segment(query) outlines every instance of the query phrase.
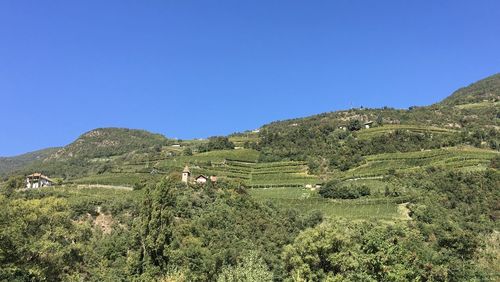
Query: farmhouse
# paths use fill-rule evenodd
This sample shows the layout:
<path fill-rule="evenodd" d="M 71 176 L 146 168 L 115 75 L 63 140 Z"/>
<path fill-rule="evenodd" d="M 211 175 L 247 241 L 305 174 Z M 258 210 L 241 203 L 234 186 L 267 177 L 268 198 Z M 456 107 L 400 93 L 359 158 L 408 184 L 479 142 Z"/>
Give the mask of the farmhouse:
<path fill-rule="evenodd" d="M 203 175 L 199 175 L 199 176 L 195 178 L 196 183 L 200 184 L 204 184 L 208 181 L 208 177 L 207 177 Z"/>
<path fill-rule="evenodd" d="M 365 128 L 368 129 L 371 127 L 372 127 L 373 123 L 373 121 L 367 121 L 369 122 L 365 122 L 364 125 Z"/>
<path fill-rule="evenodd" d="M 40 173 L 34 173 L 32 174 L 27 176 L 26 179 L 26 188 L 39 188 L 41 187 L 52 186 L 53 184 L 55 182 L 46 176 Z"/>

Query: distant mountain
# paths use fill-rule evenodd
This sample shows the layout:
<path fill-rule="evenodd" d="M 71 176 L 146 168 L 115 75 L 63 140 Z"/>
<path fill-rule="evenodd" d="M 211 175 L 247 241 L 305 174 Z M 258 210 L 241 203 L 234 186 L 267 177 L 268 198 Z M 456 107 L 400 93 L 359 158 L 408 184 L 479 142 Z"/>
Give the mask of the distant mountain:
<path fill-rule="evenodd" d="M 7 174 L 21 168 L 34 162 L 43 160 L 47 158 L 60 149 L 61 148 L 48 148 L 12 157 L 0 157 L 0 175 Z"/>
<path fill-rule="evenodd" d="M 0 158 L 0 175 L 5 175 L 11 173 L 25 174 L 37 171 L 54 176 L 82 175 L 95 173 L 103 169 L 108 162 L 110 157 L 129 155 L 135 156 L 150 152 L 155 152 L 159 150 L 164 146 L 169 144 L 169 140 L 164 136 L 160 134 L 155 134 L 144 130 L 140 130 L 123 128 L 98 128 L 85 133 L 69 145 L 63 147 L 46 149 L 14 157 L 6 158 Z"/>
<path fill-rule="evenodd" d="M 107 157 L 118 155 L 152 147 L 165 145 L 168 141 L 166 137 L 160 134 L 155 134 L 144 130 L 140 130 L 123 128 L 98 128 L 85 133 L 72 143 L 60 149 L 46 159 L 49 160 L 66 160 L 75 158 L 84 159 Z"/>
<path fill-rule="evenodd" d="M 445 105 L 460 105 L 476 103 L 485 102 L 496 102 L 500 101 L 500 73 L 488 77 L 472 84 L 466 87 L 461 88 L 456 91 L 451 95 L 442 101 L 441 103 Z"/>

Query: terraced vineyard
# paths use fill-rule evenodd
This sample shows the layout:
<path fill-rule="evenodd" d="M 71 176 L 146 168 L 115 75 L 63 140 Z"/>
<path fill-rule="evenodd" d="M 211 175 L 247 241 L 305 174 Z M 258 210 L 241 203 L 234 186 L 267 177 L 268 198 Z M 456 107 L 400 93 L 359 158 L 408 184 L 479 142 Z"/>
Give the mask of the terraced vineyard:
<path fill-rule="evenodd" d="M 153 180 L 159 181 L 161 175 L 156 174 L 144 173 L 108 173 L 96 175 L 89 176 L 72 180 L 71 182 L 75 184 L 88 184 L 111 185 L 119 185 L 129 187 L 133 187 L 134 184 L 142 181 Z"/>
<path fill-rule="evenodd" d="M 369 139 L 374 137 L 380 135 L 398 130 L 403 130 L 418 133 L 422 133 L 443 134 L 448 135 L 456 133 L 454 130 L 436 127 L 423 126 L 413 125 L 385 125 L 383 126 L 360 130 L 357 134 L 357 137 L 361 139 Z"/>
<path fill-rule="evenodd" d="M 387 220 L 391 221 L 397 219 L 405 219 L 403 212 L 405 206 L 397 199 L 377 198 L 350 200 L 331 200 L 320 197 L 316 191 L 312 191 L 308 189 L 286 188 L 270 188 L 268 189 L 251 189 L 250 194 L 255 198 L 262 201 L 270 201 L 280 206 L 287 208 L 293 208 L 305 213 L 310 212 L 315 210 L 320 211 L 327 217 L 333 217 L 338 216 L 351 219 L 372 219 Z"/>
<path fill-rule="evenodd" d="M 306 184 L 314 184 L 318 182 L 317 176 L 309 175 L 307 164 L 303 162 L 289 161 L 285 162 L 259 163 L 240 160 L 236 160 L 226 159 L 223 163 L 202 167 L 206 174 L 212 174 L 233 179 L 238 179 L 243 181 L 251 188 L 289 187 L 302 187 Z"/>
<path fill-rule="evenodd" d="M 449 169 L 472 170 L 481 170 L 486 168 L 494 157 L 500 153 L 496 151 L 473 148 L 468 147 L 458 148 L 447 148 L 415 152 L 401 153 L 390 153 L 367 156 L 365 164 L 342 173 L 341 178 L 346 179 L 358 178 L 377 177 L 383 176 L 395 172 L 405 172 L 423 168 L 434 167 Z"/>
<path fill-rule="evenodd" d="M 249 134 L 244 134 L 236 136 L 233 136 L 229 137 L 229 139 L 235 146 L 239 147 L 243 147 L 246 142 L 255 142 L 259 141 L 259 137 L 257 133 L 247 133 Z"/>

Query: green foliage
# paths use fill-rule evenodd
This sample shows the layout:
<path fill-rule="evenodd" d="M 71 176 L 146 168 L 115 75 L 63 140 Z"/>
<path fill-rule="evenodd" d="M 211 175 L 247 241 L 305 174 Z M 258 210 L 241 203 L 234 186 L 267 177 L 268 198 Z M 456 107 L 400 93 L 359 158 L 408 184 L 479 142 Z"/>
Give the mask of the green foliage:
<path fill-rule="evenodd" d="M 351 121 L 350 121 L 348 125 L 347 124 L 347 129 L 350 131 L 357 131 L 361 129 L 362 128 L 362 124 L 360 120 L 356 119 Z"/>
<path fill-rule="evenodd" d="M 332 181 L 328 182 L 320 188 L 319 193 L 322 197 L 326 198 L 343 199 L 355 199 L 364 196 L 370 195 L 370 189 L 365 185 L 360 185 L 352 184 L 348 185 L 344 183 L 344 184 L 337 180 Z"/>
<path fill-rule="evenodd" d="M 10 157 L 0 157 L 0 176 L 10 173 L 22 168 L 27 165 L 35 161 L 44 159 L 48 157 L 60 149 L 61 148 L 48 148 L 24 154 L 18 156 Z"/>
<path fill-rule="evenodd" d="M 8 178 L 4 185 L 6 189 L 15 189 L 24 188 L 25 186 L 25 177 L 23 176 L 17 175 L 13 175 Z"/>
<path fill-rule="evenodd" d="M 288 281 L 425 281 L 432 280 L 443 281 L 447 280 L 447 265 L 441 260 L 439 253 L 428 247 L 419 233 L 406 227 L 402 224 L 388 225 L 379 223 L 357 222 L 349 222 L 341 220 L 336 220 L 305 231 L 298 236 L 293 243 L 285 248 L 283 257 L 287 271 Z"/>
<path fill-rule="evenodd" d="M 40 281 L 44 280 L 55 281 L 61 280 L 77 270 L 83 259 L 84 249 L 84 243 L 90 234 L 88 226 L 75 224 L 70 218 L 70 211 L 66 201 L 52 197 L 30 200 L 9 200 L 0 195 L 0 204 L 2 208 L 0 212 L 0 257 L 0 280 L 13 281 Z"/>
<path fill-rule="evenodd" d="M 491 102 L 500 100 L 500 74 L 496 74 L 479 81 L 468 86 L 460 89 L 456 91 L 450 96 L 443 100 L 442 103 L 448 105 L 459 105 L 482 102 L 486 100 Z"/>
<path fill-rule="evenodd" d="M 490 164 L 490 168 L 496 169 L 500 169 L 500 155 L 495 156 L 491 161 Z"/>
<path fill-rule="evenodd" d="M 150 149 L 153 151 L 159 146 L 168 144 L 168 140 L 163 135 L 150 133 L 144 130 L 138 130 L 123 128 L 98 128 L 81 135 L 76 141 L 65 147 L 56 154 L 55 159 L 84 158 L 99 158 L 113 156 L 122 154 L 136 150 L 145 150 Z"/>
<path fill-rule="evenodd" d="M 208 143 L 200 145 L 198 149 L 200 153 L 201 152 L 204 152 L 217 150 L 221 150 L 234 149 L 234 143 L 232 143 L 229 139 L 229 138 L 222 136 L 217 136 L 213 137 L 210 137 Z"/>
<path fill-rule="evenodd" d="M 295 212 L 283 212 L 272 206 L 264 205 L 254 201 L 247 195 L 226 189 L 222 190 L 206 187 L 187 187 L 183 184 L 169 181 L 147 188 L 141 214 L 141 221 L 137 226 L 138 234 L 135 261 L 131 264 L 135 266 L 133 271 L 144 277 L 154 276 L 172 267 L 185 270 L 186 279 L 190 281 L 204 281 L 216 279 L 224 265 L 237 267 L 242 255 L 256 249 L 261 253 L 266 265 L 273 273 L 274 277 L 280 277 L 282 271 L 279 255 L 282 246 L 288 243 L 301 230 L 316 224 L 319 217 L 303 217 Z"/>
<path fill-rule="evenodd" d="M 247 132 L 204 140 L 176 141 L 175 147 L 163 136 L 142 131 L 123 129 L 96 129 L 85 134 L 69 146 L 10 158 L 0 158 L 0 172 L 19 170 L 3 180 L 0 198 L 0 280 L 13 281 L 159 281 L 377 281 L 498 281 L 499 178 L 498 83 L 499 74 L 457 91 L 442 103 L 426 107 L 412 107 L 408 110 L 361 108 L 272 123 L 261 128 L 260 133 Z M 65 186 L 25 191 L 15 190 L 24 184 L 23 174 L 40 171 L 51 177 L 62 177 L 66 185 L 72 182 L 83 186 Z M 174 181 L 187 163 L 194 174 L 218 175 L 219 182 L 192 186 Z M 346 180 L 328 182 L 318 191 L 303 188 L 330 179 Z M 376 127 L 364 129 L 361 123 L 376 119 Z M 98 184 L 100 188 L 88 188 L 90 184 Z M 246 149 L 233 150 L 235 145 Z M 320 225 L 325 216 L 329 221 Z"/>
<path fill-rule="evenodd" d="M 355 220 L 374 220 L 378 219 L 392 221 L 400 219 L 401 215 L 398 211 L 398 204 L 402 203 L 408 200 L 407 198 L 364 198 L 353 200 L 332 201 L 328 199 L 321 197 L 317 191 L 312 191 L 308 189 L 292 188 L 268 188 L 266 189 L 249 189 L 249 194 L 256 199 L 264 203 L 271 202 L 277 206 L 283 208 L 300 210 L 304 213 L 321 213 L 325 218 L 340 217 Z"/>
<path fill-rule="evenodd" d="M 224 266 L 221 271 L 217 279 L 217 282 L 237 282 L 241 281 L 254 282 L 269 282 L 273 281 L 273 274 L 268 269 L 264 261 L 258 253 L 254 252 L 249 252 L 247 255 L 243 256 L 236 266 Z"/>
<path fill-rule="evenodd" d="M 190 147 L 186 147 L 185 149 L 184 147 L 183 154 L 185 156 L 192 156 L 193 154 L 192 149 Z"/>
<path fill-rule="evenodd" d="M 466 171 L 471 170 L 485 170 L 494 158 L 500 154 L 496 151 L 472 148 L 468 147 L 456 147 L 449 148 L 401 153 L 386 153 L 367 156 L 363 165 L 349 170 L 339 175 L 343 179 L 366 177 L 378 177 L 398 173 L 402 173 L 434 168 L 460 170 Z"/>

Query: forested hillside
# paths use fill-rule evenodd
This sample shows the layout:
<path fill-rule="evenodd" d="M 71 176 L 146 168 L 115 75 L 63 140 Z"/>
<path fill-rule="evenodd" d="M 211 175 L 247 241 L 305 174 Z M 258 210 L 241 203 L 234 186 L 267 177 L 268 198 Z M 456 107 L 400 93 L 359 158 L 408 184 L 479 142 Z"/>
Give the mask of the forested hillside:
<path fill-rule="evenodd" d="M 496 74 L 465 87 L 458 90 L 448 97 L 441 102 L 441 104 L 455 106 L 488 102 L 500 102 L 500 74 Z"/>
<path fill-rule="evenodd" d="M 271 123 L 256 130 L 199 140 L 173 140 L 141 130 L 102 128 L 87 132 L 67 146 L 17 157 L 4 167 L 5 175 L 0 191 L 0 281 L 443 281 L 500 281 L 500 263 L 500 138 L 499 75 L 495 75 L 457 91 L 442 102 L 426 107 L 368 109 L 360 108 Z M 58 180 L 55 186 L 38 189 L 23 189 L 25 176 L 34 172 L 41 172 Z M 181 182 L 181 172 L 189 173 L 188 178 Z"/>
<path fill-rule="evenodd" d="M 0 175 L 4 175 L 12 172 L 36 161 L 40 161 L 46 159 L 54 153 L 58 151 L 61 148 L 47 148 L 49 149 L 44 149 L 28 153 L 13 157 L 0 157 Z"/>
<path fill-rule="evenodd" d="M 407 110 L 387 108 L 379 109 L 361 108 L 322 114 L 305 118 L 276 122 L 263 126 L 260 132 L 260 141 L 251 144 L 261 152 L 261 161 L 290 160 L 308 160 L 314 170 L 319 167 L 328 170 L 336 169 L 346 170 L 362 163 L 363 156 L 391 152 L 404 152 L 433 149 L 461 145 L 467 145 L 495 150 L 499 150 L 500 98 L 500 75 L 494 75 L 471 85 L 456 92 L 441 103 L 426 107 L 411 107 Z M 369 129 L 365 129 L 366 122 L 372 122 Z"/>

